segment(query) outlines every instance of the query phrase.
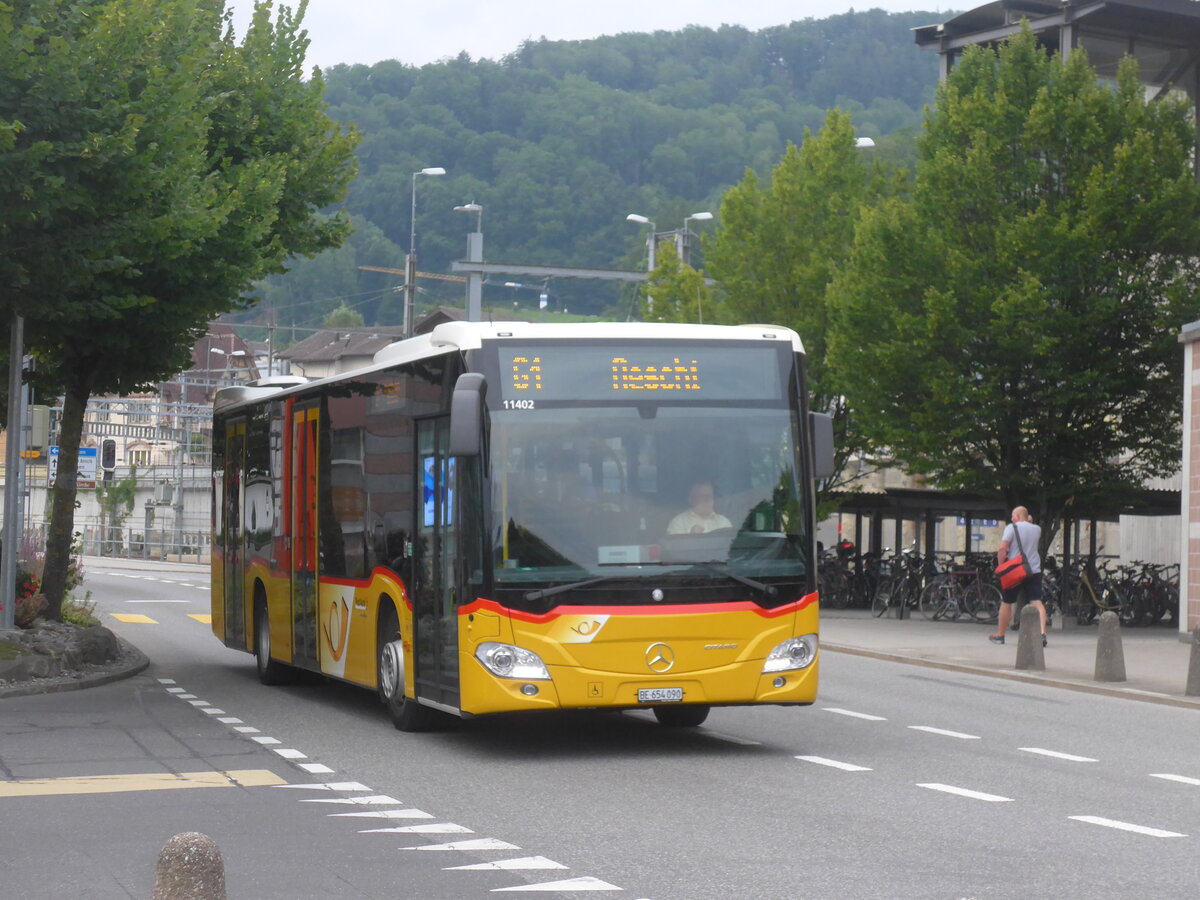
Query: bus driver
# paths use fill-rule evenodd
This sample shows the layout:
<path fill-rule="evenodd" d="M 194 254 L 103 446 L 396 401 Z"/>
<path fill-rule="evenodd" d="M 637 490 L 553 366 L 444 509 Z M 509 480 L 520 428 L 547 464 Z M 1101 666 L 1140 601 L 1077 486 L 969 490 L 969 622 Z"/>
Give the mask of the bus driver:
<path fill-rule="evenodd" d="M 730 521 L 714 509 L 715 494 L 712 482 L 707 480 L 699 480 L 691 485 L 688 496 L 689 509 L 674 517 L 668 524 L 667 533 L 672 535 L 687 534 L 702 534 L 719 529 L 732 528 Z"/>

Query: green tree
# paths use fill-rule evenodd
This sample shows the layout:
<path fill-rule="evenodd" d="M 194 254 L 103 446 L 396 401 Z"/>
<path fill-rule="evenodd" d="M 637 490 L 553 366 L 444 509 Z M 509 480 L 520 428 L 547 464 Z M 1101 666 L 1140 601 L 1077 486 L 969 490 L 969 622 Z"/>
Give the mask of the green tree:
<path fill-rule="evenodd" d="M 125 479 L 113 482 L 100 481 L 95 489 L 100 513 L 101 555 L 106 555 L 105 551 L 111 540 L 119 540 L 120 530 L 125 520 L 133 510 L 137 486 L 137 467 L 131 467 L 129 474 Z"/>
<path fill-rule="evenodd" d="M 713 324 L 720 320 L 712 289 L 707 285 L 703 274 L 680 260 L 674 241 L 659 242 L 656 252 L 655 268 L 648 278 L 645 291 L 641 298 L 641 318 L 645 321 L 653 321 L 700 324 L 705 323 Z"/>
<path fill-rule="evenodd" d="M 789 326 L 799 333 L 805 346 L 813 408 L 834 415 L 839 472 L 861 444 L 851 425 L 847 399 L 831 378 L 826 357 L 829 320 L 826 290 L 834 275 L 845 265 L 853 245 L 855 221 L 864 205 L 884 195 L 890 184 L 879 167 L 856 148 L 855 132 L 848 114 L 835 109 L 828 112 L 825 125 L 816 136 L 807 136 L 800 148 L 790 144 L 765 185 L 752 170 L 721 202 L 720 228 L 706 246 L 706 269 L 725 293 L 728 315 L 736 322 L 758 322 Z"/>
<path fill-rule="evenodd" d="M 0 270 L 11 278 L 5 306 L 26 316 L 27 343 L 64 392 L 58 488 L 53 493 L 46 557 L 47 615 L 58 617 L 67 570 L 74 513 L 76 467 L 84 407 L 93 392 L 127 393 L 185 367 L 193 342 L 219 313 L 246 303 L 237 299 L 255 279 L 283 270 L 288 254 L 311 255 L 342 242 L 348 229 L 341 216 L 325 217 L 318 212 L 341 198 L 352 175 L 355 136 L 326 117 L 321 74 L 302 71 L 307 40 L 299 28 L 305 3 L 294 14 L 284 7 L 271 22 L 272 3 L 259 0 L 242 44 L 235 43 L 221 0 L 84 0 L 67 6 L 47 0 L 19 0 L 0 10 L 0 122 L 19 123 L 7 145 L 0 143 L 0 186 L 6 201 L 0 224 L 5 241 Z M 36 157 L 38 178 L 23 186 L 19 180 Z"/>
<path fill-rule="evenodd" d="M 349 307 L 343 302 L 340 306 L 329 313 L 321 325 L 326 328 L 352 328 L 364 326 L 364 316 L 358 311 Z"/>
<path fill-rule="evenodd" d="M 1099 83 L 1083 52 L 1074 50 L 1067 61 L 1046 55 L 1027 28 L 997 49 L 972 46 L 940 89 L 921 141 L 913 195 L 884 202 L 862 219 L 852 257 L 831 290 L 835 318 L 830 345 L 830 363 L 863 431 L 911 472 L 929 474 L 941 487 L 975 491 L 1034 509 L 1040 521 L 1053 523 L 1071 499 L 1116 505 L 1147 477 L 1173 471 L 1179 458 L 1181 356 L 1175 339 L 1180 326 L 1200 314 L 1200 195 L 1192 163 L 1194 136 L 1188 101 L 1174 95 L 1147 103 L 1133 60 L 1122 63 L 1116 85 Z"/>

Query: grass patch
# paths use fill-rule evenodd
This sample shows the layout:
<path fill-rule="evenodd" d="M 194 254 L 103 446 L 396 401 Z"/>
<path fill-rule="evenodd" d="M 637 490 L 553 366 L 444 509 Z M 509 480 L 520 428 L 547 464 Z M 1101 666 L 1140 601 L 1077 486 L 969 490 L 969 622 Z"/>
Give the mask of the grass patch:
<path fill-rule="evenodd" d="M 20 656 L 28 655 L 29 651 L 21 645 L 4 640 L 0 640 L 0 660 L 9 660 L 14 659 Z"/>
<path fill-rule="evenodd" d="M 95 603 L 91 598 L 91 591 L 87 591 L 86 595 L 81 599 L 77 599 L 73 593 L 64 598 L 62 606 L 62 622 L 87 627 L 100 624 L 100 620 L 95 614 Z"/>

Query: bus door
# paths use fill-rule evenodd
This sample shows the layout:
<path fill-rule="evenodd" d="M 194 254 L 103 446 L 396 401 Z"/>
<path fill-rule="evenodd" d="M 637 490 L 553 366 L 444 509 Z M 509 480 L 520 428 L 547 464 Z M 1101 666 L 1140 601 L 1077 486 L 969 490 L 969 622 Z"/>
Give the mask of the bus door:
<path fill-rule="evenodd" d="M 222 497 L 223 506 L 220 541 L 224 551 L 224 641 L 229 647 L 247 648 L 244 610 L 245 556 L 244 501 L 246 430 L 246 418 L 237 418 L 226 423 L 224 466 Z"/>
<path fill-rule="evenodd" d="M 318 662 L 317 576 L 318 572 L 318 464 L 319 406 L 317 402 L 293 406 L 291 412 L 289 463 L 291 476 L 287 488 L 290 493 L 290 518 L 288 530 L 291 542 L 290 552 L 293 642 L 293 664 L 315 668 Z"/>
<path fill-rule="evenodd" d="M 460 704 L 458 662 L 457 601 L 454 575 L 458 524 L 454 519 L 455 460 L 448 455 L 449 417 L 418 421 L 417 426 L 419 488 L 416 494 L 421 500 L 417 505 L 417 539 L 414 546 L 413 587 L 415 646 L 415 687 L 417 696 L 457 710 Z"/>

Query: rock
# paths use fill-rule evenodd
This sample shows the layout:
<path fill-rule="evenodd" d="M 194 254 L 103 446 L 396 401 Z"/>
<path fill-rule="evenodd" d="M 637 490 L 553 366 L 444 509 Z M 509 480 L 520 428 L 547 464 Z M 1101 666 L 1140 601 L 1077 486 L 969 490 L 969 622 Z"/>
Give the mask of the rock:
<path fill-rule="evenodd" d="M 0 631 L 0 697 L 65 690 L 104 683 L 142 671 L 150 662 L 135 648 L 120 641 L 112 631 L 100 625 L 82 626 L 37 619 L 29 629 L 7 629 Z"/>
<path fill-rule="evenodd" d="M 102 664 L 116 659 L 120 656 L 121 650 L 118 640 L 111 630 L 101 625 L 95 625 L 75 633 L 71 642 L 71 648 L 77 650 L 80 656 L 79 664 Z"/>

